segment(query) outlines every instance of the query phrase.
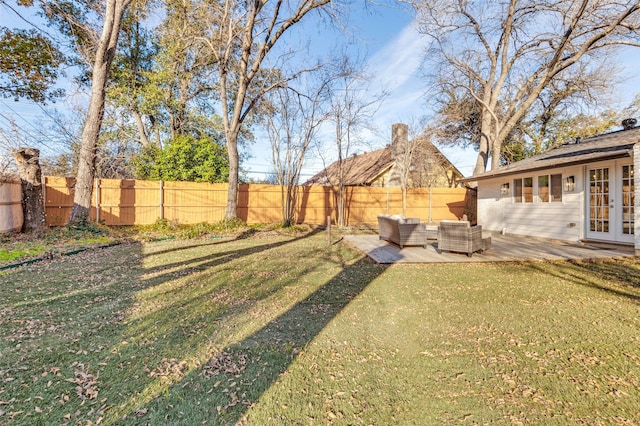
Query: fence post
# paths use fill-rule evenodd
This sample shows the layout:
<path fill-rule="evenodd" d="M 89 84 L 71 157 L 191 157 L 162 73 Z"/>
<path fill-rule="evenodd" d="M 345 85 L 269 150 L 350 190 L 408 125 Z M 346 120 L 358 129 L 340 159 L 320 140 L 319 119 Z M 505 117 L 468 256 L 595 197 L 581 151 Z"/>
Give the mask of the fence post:
<path fill-rule="evenodd" d="M 159 210 L 159 217 L 161 220 L 164 219 L 164 199 L 163 182 L 161 179 L 159 182 L 160 197 Z"/>
<path fill-rule="evenodd" d="M 45 226 L 49 226 L 48 222 L 47 211 L 47 193 L 46 186 L 47 182 L 47 178 L 43 173 L 42 178 L 42 186 L 43 202 L 44 206 L 43 207 L 45 214 Z"/>
<path fill-rule="evenodd" d="M 331 246 L 331 216 L 327 216 L 327 242 L 328 246 Z"/>
<path fill-rule="evenodd" d="M 390 213 L 390 187 L 388 183 L 387 182 L 386 193 L 386 214 L 389 215 Z"/>
<path fill-rule="evenodd" d="M 96 210 L 95 219 L 96 223 L 99 223 L 100 217 L 100 213 L 99 215 L 100 209 L 100 204 L 101 200 L 100 193 L 100 189 L 99 178 L 95 178 L 95 196 Z"/>
<path fill-rule="evenodd" d="M 432 185 L 430 185 L 429 188 L 429 223 L 432 223 Z"/>

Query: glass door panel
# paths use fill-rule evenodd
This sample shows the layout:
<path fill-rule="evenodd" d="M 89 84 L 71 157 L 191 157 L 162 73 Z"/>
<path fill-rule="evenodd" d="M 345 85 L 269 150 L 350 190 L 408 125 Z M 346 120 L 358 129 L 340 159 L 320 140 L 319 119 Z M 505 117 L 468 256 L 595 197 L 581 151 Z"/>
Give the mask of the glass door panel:
<path fill-rule="evenodd" d="M 589 185 L 587 201 L 588 221 L 586 228 L 587 238 L 600 239 L 621 242 L 634 242 L 634 205 L 635 201 L 634 188 L 634 164 L 610 164 L 610 167 L 601 167 L 588 170 L 588 179 Z"/>
<path fill-rule="evenodd" d="M 626 165 L 622 167 L 622 190 L 621 229 L 622 236 L 634 235 L 634 165 Z"/>
<path fill-rule="evenodd" d="M 609 216 L 609 168 L 598 168 L 589 171 L 589 191 L 590 195 L 589 202 L 589 231 L 596 234 L 603 233 L 608 234 L 610 229 Z"/>

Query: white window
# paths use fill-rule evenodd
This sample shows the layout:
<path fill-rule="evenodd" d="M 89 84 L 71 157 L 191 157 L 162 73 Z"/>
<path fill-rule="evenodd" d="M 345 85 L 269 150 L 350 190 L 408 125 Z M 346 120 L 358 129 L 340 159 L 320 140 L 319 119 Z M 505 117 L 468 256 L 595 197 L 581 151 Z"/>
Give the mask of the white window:
<path fill-rule="evenodd" d="M 562 174 L 553 174 L 551 175 L 544 175 L 538 176 L 537 202 L 562 202 Z"/>
<path fill-rule="evenodd" d="M 533 203 L 533 177 L 527 177 L 520 179 L 514 179 L 514 203 Z"/>

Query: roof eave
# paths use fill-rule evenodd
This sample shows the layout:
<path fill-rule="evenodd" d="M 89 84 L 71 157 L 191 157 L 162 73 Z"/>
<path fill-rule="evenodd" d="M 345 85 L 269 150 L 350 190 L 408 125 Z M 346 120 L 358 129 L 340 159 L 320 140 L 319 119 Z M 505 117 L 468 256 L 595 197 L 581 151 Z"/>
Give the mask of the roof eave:
<path fill-rule="evenodd" d="M 369 185 L 375 181 L 391 169 L 395 163 L 396 162 L 391 162 L 386 166 L 381 169 L 380 172 L 375 175 L 365 182 L 366 185 Z"/>
<path fill-rule="evenodd" d="M 633 149 L 628 149 L 630 150 L 619 151 L 614 154 L 606 156 L 598 157 L 586 160 L 584 159 L 565 162 L 558 164 L 535 167 L 517 170 L 512 170 L 498 171 L 494 173 L 489 173 L 474 177 L 473 176 L 457 180 L 463 183 L 474 182 L 506 176 L 511 176 L 513 175 L 552 169 L 562 167 L 566 167 L 583 164 L 588 164 L 603 161 L 629 157 L 633 157 Z"/>

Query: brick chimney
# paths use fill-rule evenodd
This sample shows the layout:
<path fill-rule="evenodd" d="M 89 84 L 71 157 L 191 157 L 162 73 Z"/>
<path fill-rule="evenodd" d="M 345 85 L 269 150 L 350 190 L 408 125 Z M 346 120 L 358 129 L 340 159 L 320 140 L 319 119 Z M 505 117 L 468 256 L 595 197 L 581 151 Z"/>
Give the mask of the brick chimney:
<path fill-rule="evenodd" d="M 394 159 L 397 158 L 398 152 L 402 152 L 408 144 L 408 125 L 403 123 L 396 123 L 392 125 L 392 154 Z"/>
<path fill-rule="evenodd" d="M 402 163 L 403 154 L 407 151 L 409 142 L 408 137 L 408 125 L 403 123 L 392 124 L 392 134 L 391 153 L 394 161 L 399 159 L 400 163 Z M 386 185 L 389 186 L 399 186 L 401 181 L 400 176 L 400 168 L 403 167 L 397 164 L 391 170 Z"/>
<path fill-rule="evenodd" d="M 637 124 L 637 120 L 634 118 L 626 118 L 628 119 L 624 119 L 621 124 L 622 124 L 624 130 L 629 130 L 633 129 L 636 125 Z"/>

